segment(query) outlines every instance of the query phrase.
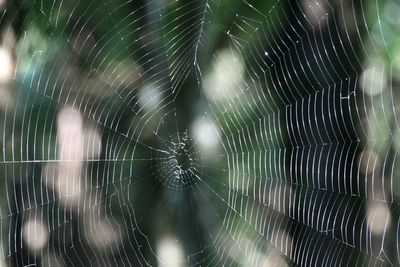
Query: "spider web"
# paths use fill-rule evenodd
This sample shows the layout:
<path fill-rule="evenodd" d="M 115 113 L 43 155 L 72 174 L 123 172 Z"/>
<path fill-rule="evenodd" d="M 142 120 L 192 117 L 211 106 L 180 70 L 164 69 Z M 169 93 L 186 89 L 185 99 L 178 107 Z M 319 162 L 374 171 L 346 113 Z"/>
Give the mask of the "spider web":
<path fill-rule="evenodd" d="M 361 0 L 347 1 L 248 1 L 244 0 L 54 1 L 37 0 L 33 1 L 0 2 L 1 47 L 0 96 L 2 198 L 0 231 L 3 263 L 12 266 L 303 266 L 381 266 L 400 264 L 397 153 L 399 140 L 397 76 L 400 64 L 396 53 L 399 3 Z"/>

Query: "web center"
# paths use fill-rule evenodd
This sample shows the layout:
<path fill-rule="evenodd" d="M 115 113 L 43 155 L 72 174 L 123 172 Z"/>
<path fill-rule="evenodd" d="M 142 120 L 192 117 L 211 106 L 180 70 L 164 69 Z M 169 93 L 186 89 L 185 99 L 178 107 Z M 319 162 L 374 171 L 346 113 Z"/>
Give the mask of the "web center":
<path fill-rule="evenodd" d="M 178 149 L 175 156 L 177 163 L 181 170 L 187 170 L 191 167 L 192 163 L 192 160 L 189 153 L 186 149 Z"/>
<path fill-rule="evenodd" d="M 161 183 L 170 189 L 184 190 L 189 189 L 197 180 L 199 159 L 195 144 L 190 136 L 185 132 L 178 135 L 167 138 L 163 144 L 166 148 L 168 155 L 166 158 L 165 154 L 159 155 L 155 158 L 158 173 L 157 177 Z"/>

